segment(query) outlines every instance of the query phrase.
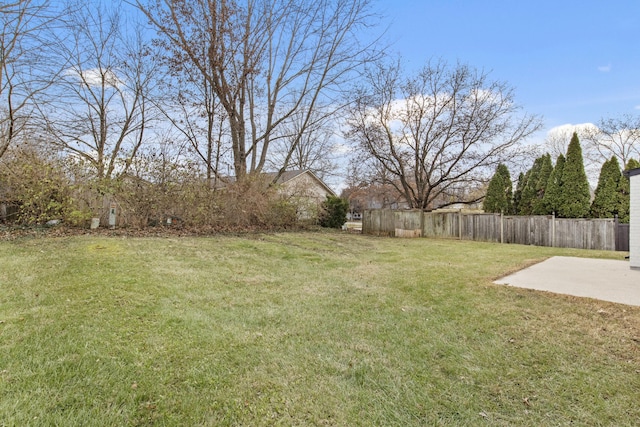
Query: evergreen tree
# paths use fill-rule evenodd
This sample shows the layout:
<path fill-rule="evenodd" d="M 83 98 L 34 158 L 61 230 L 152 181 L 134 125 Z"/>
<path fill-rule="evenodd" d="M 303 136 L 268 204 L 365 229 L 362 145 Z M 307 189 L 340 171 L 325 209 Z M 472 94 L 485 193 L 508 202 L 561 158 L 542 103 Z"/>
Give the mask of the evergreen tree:
<path fill-rule="evenodd" d="M 319 217 L 319 223 L 321 227 L 332 228 L 340 228 L 347 222 L 347 214 L 349 207 L 349 202 L 345 199 L 335 196 L 327 196 L 325 200 L 322 204 L 322 208 Z"/>
<path fill-rule="evenodd" d="M 617 191 L 618 195 L 618 206 L 617 210 L 618 214 L 618 220 L 622 223 L 628 223 L 630 219 L 630 185 L 629 178 L 623 175 L 620 179 Z M 625 170 L 629 170 L 637 168 L 640 168 L 640 163 L 634 159 L 630 159 L 627 164 Z"/>
<path fill-rule="evenodd" d="M 506 203 L 505 206 L 504 214 L 513 214 L 513 184 L 510 173 L 506 165 L 499 165 L 498 170 L 501 174 L 503 178 Z"/>
<path fill-rule="evenodd" d="M 526 184 L 526 175 L 521 172 L 518 177 L 517 186 L 516 184 L 516 189 L 513 195 L 513 200 L 512 213 L 519 214 L 520 210 L 519 208 L 522 196 L 523 189 Z"/>
<path fill-rule="evenodd" d="M 614 156 L 609 160 L 603 163 L 600 174 L 597 187 L 595 193 L 594 199 L 591 205 L 591 216 L 594 218 L 613 218 L 618 212 L 620 205 L 620 199 L 618 189 L 620 184 L 621 172 L 617 158 Z"/>
<path fill-rule="evenodd" d="M 525 176 L 525 184 L 522 190 L 518 207 L 518 215 L 531 215 L 533 212 L 533 207 L 536 196 L 536 189 L 543 161 L 543 157 L 540 157 L 535 160 L 533 165 L 529 171 L 528 170 Z"/>
<path fill-rule="evenodd" d="M 584 218 L 588 216 L 590 208 L 590 190 L 584 166 L 582 151 L 577 133 L 574 132 L 568 147 L 566 158 L 561 181 L 562 192 L 561 195 L 561 203 L 558 210 L 558 216 L 565 218 Z"/>
<path fill-rule="evenodd" d="M 547 188 L 549 179 L 553 169 L 551 157 L 548 153 L 542 157 L 541 164 L 536 185 L 535 187 L 536 193 L 532 203 L 532 214 L 537 215 L 542 215 L 551 214 L 548 211 L 543 199 Z"/>
<path fill-rule="evenodd" d="M 506 214 L 510 214 L 512 209 L 512 183 L 508 169 L 505 164 L 499 164 L 494 175 L 490 181 L 483 204 L 483 209 L 487 212 L 493 212 L 497 213 L 502 212 Z"/>
<path fill-rule="evenodd" d="M 543 202 L 546 208 L 548 214 L 556 213 L 558 212 L 561 200 L 561 181 L 565 163 L 565 157 L 561 153 L 556 160 L 556 164 L 549 178 L 546 191 L 543 198 Z"/>

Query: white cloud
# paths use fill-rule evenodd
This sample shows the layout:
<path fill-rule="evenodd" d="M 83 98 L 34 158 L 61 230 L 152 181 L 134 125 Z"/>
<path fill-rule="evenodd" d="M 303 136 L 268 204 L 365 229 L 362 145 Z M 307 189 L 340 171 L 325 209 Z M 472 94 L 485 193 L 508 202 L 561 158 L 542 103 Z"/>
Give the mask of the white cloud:
<path fill-rule="evenodd" d="M 104 79 L 104 85 L 116 88 L 122 86 L 124 82 L 120 79 L 117 76 L 112 70 L 101 70 L 97 68 L 95 68 L 82 71 L 71 69 L 66 70 L 67 75 L 76 77 L 88 86 L 98 87 L 102 85 Z"/>
<path fill-rule="evenodd" d="M 636 110 L 640 110 L 640 105 L 637 105 L 633 108 Z"/>
<path fill-rule="evenodd" d="M 478 101 L 484 103 L 484 102 L 488 103 L 492 103 L 497 105 L 504 102 L 503 93 L 499 91 L 493 91 L 486 89 L 482 88 L 478 89 L 471 90 L 470 97 L 474 97 Z"/>
<path fill-rule="evenodd" d="M 583 133 L 597 129 L 596 125 L 592 123 L 584 123 L 580 124 L 565 124 L 553 127 L 547 131 L 547 137 L 563 137 L 568 136 L 568 139 L 570 139 L 573 132 L 577 132 L 579 135 Z"/>
<path fill-rule="evenodd" d="M 612 69 L 612 65 L 610 64 L 606 64 L 608 65 L 598 66 L 598 71 L 605 73 L 607 73 L 611 71 Z"/>
<path fill-rule="evenodd" d="M 351 153 L 352 151 L 351 147 L 348 144 L 340 142 L 335 144 L 331 147 L 331 150 L 332 154 L 339 155 L 346 155 Z"/>
<path fill-rule="evenodd" d="M 582 141 L 585 136 L 595 133 L 598 129 L 597 126 L 592 123 L 584 123 L 580 124 L 565 124 L 554 127 L 548 130 L 543 144 L 544 150 L 550 153 L 554 158 L 561 154 L 566 154 L 567 148 L 574 132 L 578 134 L 579 139 Z"/>

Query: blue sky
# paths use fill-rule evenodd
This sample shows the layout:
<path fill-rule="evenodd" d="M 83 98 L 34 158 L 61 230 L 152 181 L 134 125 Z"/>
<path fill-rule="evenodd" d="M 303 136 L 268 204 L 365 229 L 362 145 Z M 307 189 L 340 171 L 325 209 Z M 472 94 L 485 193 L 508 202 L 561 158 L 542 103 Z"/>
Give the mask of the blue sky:
<path fill-rule="evenodd" d="M 595 123 L 601 118 L 628 114 L 640 114 L 640 0 L 533 0 L 377 0 L 377 7 L 384 16 L 381 25 L 389 27 L 385 36 L 392 44 L 392 51 L 399 53 L 408 67 L 418 68 L 431 58 L 441 58 L 452 64 L 458 61 L 489 72 L 491 78 L 506 82 L 515 89 L 516 100 L 526 112 L 543 116 L 544 128 L 541 137 L 551 128 L 566 124 Z"/>

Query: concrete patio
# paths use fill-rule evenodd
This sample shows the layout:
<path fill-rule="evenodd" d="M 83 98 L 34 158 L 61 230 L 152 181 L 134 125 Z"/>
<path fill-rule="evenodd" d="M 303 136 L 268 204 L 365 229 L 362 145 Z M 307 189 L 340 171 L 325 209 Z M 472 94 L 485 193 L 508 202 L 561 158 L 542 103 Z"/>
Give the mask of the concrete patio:
<path fill-rule="evenodd" d="M 640 306 L 640 269 L 631 269 L 628 261 L 567 257 L 556 256 L 515 273 L 495 281 L 493 283 L 556 293 L 596 299 L 635 306 Z"/>

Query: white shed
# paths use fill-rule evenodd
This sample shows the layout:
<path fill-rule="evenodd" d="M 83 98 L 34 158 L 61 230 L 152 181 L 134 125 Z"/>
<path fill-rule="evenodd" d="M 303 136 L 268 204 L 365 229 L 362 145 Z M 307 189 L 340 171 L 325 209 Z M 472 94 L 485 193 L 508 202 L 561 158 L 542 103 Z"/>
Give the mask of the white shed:
<path fill-rule="evenodd" d="M 630 181 L 630 237 L 629 246 L 630 254 L 630 266 L 634 269 L 640 269 L 640 168 L 638 168 L 627 171 Z"/>

